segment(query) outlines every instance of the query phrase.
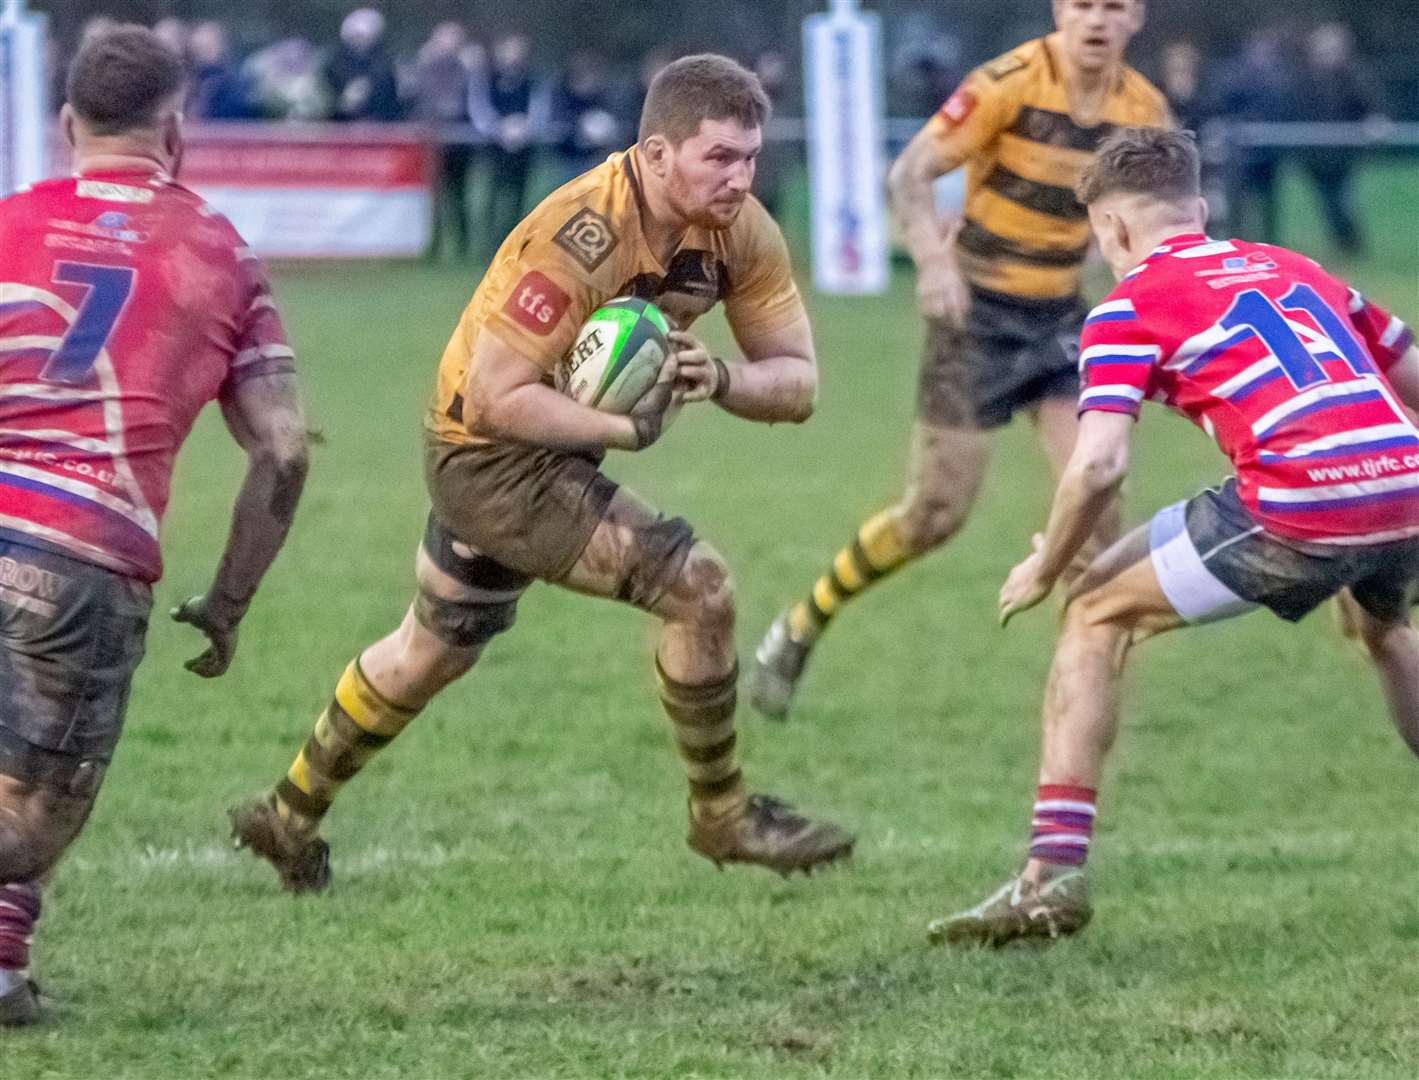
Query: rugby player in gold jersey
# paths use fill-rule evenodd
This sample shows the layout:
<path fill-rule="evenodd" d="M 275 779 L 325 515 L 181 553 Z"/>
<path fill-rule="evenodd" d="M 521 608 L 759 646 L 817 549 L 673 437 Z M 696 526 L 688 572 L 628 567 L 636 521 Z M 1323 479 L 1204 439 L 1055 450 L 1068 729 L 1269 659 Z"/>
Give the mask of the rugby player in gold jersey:
<path fill-rule="evenodd" d="M 1144 22 L 1143 0 L 1054 0 L 1055 33 L 1021 46 L 975 70 L 903 152 L 889 174 L 892 203 L 916 266 L 918 306 L 926 320 L 926 341 L 905 491 L 896 504 L 868 519 L 804 598 L 778 615 L 758 649 L 752 701 L 768 716 L 785 717 L 812 648 L 845 602 L 897 568 L 948 541 L 964 523 L 986 469 L 991 431 L 1024 411 L 1036 426 L 1045 458 L 1057 476 L 1069 457 L 1076 429 L 1077 342 L 1085 311 L 1078 289 L 1090 237 L 1087 216 L 1072 189 L 1098 143 L 1119 127 L 1165 126 L 1169 119 L 1163 95 L 1124 62 L 1125 47 Z M 967 168 L 965 214 L 945 229 L 934 205 L 933 181 L 963 165 Z M 1117 531 L 1112 517 L 1101 531 Z"/>
<path fill-rule="evenodd" d="M 488 640 L 512 626 L 518 599 L 534 579 L 641 607 L 663 623 L 655 664 L 663 703 L 689 776 L 690 847 L 718 864 L 747 861 L 783 872 L 811 868 L 849 853 L 853 838 L 834 825 L 805 818 L 774 797 L 747 794 L 735 755 L 736 665 L 733 586 L 724 559 L 680 518 L 667 518 L 599 470 L 606 450 L 642 450 L 657 440 L 671 399 L 714 402 L 732 415 L 763 422 L 802 421 L 813 411 L 818 376 L 810 328 L 779 228 L 749 191 L 769 104 L 755 76 L 725 57 L 703 55 L 678 59 L 657 76 L 647 93 L 637 145 L 555 191 L 507 236 L 445 350 L 426 426 L 425 472 L 433 506 L 416 559 L 417 595 L 400 627 L 355 656 L 288 772 L 269 793 L 232 811 L 236 840 L 273 863 L 286 889 L 318 892 L 329 880 L 328 848 L 318 829 L 337 792 L 444 687 L 473 667 Z M 657 303 L 672 324 L 673 351 L 657 383 L 625 417 L 580 405 L 553 389 L 550 376 L 589 314 L 607 300 L 627 293 Z M 725 364 L 685 330 L 721 301 L 743 359 Z"/>

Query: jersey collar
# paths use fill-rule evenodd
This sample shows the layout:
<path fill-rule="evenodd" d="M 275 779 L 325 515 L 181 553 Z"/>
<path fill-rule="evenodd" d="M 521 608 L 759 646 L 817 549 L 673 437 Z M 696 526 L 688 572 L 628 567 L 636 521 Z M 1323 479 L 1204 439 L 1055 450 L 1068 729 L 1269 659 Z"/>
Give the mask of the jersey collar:
<path fill-rule="evenodd" d="M 139 177 L 150 178 L 165 182 L 170 180 L 168 174 L 158 163 L 147 157 L 132 155 L 107 154 L 93 156 L 85 160 L 75 173 L 76 177 L 90 178 L 95 177 Z"/>
<path fill-rule="evenodd" d="M 1167 239 L 1150 253 L 1149 259 L 1183 248 L 1194 246 L 1213 241 L 1203 232 L 1181 233 Z"/>

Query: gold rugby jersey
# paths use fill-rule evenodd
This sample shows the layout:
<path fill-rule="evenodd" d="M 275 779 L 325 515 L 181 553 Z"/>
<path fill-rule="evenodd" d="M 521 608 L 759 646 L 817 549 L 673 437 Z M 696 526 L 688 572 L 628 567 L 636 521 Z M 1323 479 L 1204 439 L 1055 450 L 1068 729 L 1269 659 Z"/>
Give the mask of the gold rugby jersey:
<path fill-rule="evenodd" d="M 1125 64 L 1108 96 L 1099 123 L 1084 128 L 1070 116 L 1058 33 L 1023 45 L 975 70 L 929 122 L 927 129 L 945 156 L 967 162 L 965 219 L 957 239 L 957 254 L 963 273 L 972 284 L 997 293 L 1024 298 L 1061 298 L 1076 294 L 1090 237 L 1087 213 L 1074 196 L 1073 188 L 1099 142 L 1118 127 L 1167 126 L 1171 122 L 1164 96 L 1140 74 Z"/>
<path fill-rule="evenodd" d="M 667 265 L 662 265 L 648 247 L 641 226 L 642 204 L 637 149 L 631 148 L 557 190 L 534 209 L 505 240 L 463 314 L 443 354 L 426 427 L 438 437 L 451 442 L 483 442 L 464 426 L 462 391 L 479 335 L 490 332 L 546 372 L 548 381 L 590 313 L 610 298 L 631 295 L 657 303 L 673 327 L 684 330 L 721 300 L 735 336 L 777 330 L 799 316 L 803 305 L 792 276 L 786 245 L 777 224 L 751 194 L 733 225 L 723 231 L 690 227 Z"/>

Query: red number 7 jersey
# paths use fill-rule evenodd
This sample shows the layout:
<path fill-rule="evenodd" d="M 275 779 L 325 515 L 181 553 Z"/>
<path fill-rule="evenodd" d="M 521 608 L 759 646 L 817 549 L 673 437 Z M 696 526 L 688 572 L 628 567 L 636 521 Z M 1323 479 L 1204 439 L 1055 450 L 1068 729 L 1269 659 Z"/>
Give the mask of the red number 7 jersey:
<path fill-rule="evenodd" d="M 1368 544 L 1419 534 L 1419 434 L 1383 374 L 1407 349 L 1413 337 L 1405 326 L 1303 256 L 1285 249 L 1235 240 L 1215 241 L 1199 234 L 1174 238 L 1157 249 L 1088 317 L 1081 342 L 1081 409 L 1138 414 L 1143 399 L 1159 400 L 1203 428 L 1233 461 L 1243 501 L 1262 528 L 1277 535 L 1322 544 Z"/>
<path fill-rule="evenodd" d="M 161 575 L 158 530 L 168 499 L 174 457 L 202 407 L 250 375 L 294 370 L 294 360 L 260 266 L 230 224 L 207 208 L 200 198 L 152 170 L 133 169 L 47 181 L 0 202 L 0 533 L 152 582 Z"/>

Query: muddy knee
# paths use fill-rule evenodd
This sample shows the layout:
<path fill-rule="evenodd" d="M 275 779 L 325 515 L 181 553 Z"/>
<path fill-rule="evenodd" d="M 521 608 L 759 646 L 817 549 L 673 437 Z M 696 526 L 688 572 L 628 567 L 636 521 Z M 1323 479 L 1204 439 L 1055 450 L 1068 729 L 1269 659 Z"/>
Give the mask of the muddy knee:
<path fill-rule="evenodd" d="M 81 829 L 92 805 L 91 798 L 76 797 L 17 783 L 5 777 L 6 783 L 0 790 L 0 885 L 36 880 L 51 869 Z"/>
<path fill-rule="evenodd" d="M 735 587 L 730 569 L 719 553 L 703 542 L 696 542 L 690 551 L 675 587 L 677 597 L 684 609 L 686 620 L 713 631 L 733 632 L 736 613 Z"/>
<path fill-rule="evenodd" d="M 962 429 L 978 426 L 975 392 L 975 373 L 969 334 L 965 329 L 946 320 L 931 319 L 927 322 L 925 343 L 918 385 L 918 416 L 921 421 L 934 426 Z"/>
<path fill-rule="evenodd" d="M 896 515 L 903 541 L 913 555 L 919 555 L 945 542 L 961 527 L 970 509 L 970 500 L 943 495 L 926 495 L 913 498 L 898 505 Z"/>
<path fill-rule="evenodd" d="M 946 541 L 963 525 L 974 503 L 989 459 L 989 435 L 973 427 L 944 427 L 919 422 L 913 432 L 907 488 L 893 512 L 903 541 L 914 554 L 920 554 Z"/>

